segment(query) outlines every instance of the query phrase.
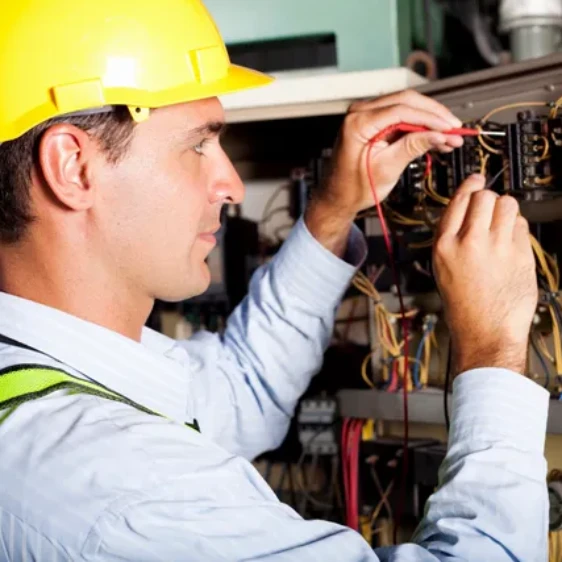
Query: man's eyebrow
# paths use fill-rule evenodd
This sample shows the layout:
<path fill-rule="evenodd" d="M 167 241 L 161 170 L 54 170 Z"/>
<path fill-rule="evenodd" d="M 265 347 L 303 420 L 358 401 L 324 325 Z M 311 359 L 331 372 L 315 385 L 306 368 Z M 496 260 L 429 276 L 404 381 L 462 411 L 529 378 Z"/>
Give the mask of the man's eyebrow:
<path fill-rule="evenodd" d="M 225 132 L 226 126 L 225 122 L 217 121 L 212 121 L 206 123 L 203 125 L 196 128 L 192 129 L 188 132 L 188 140 L 206 136 L 219 136 Z"/>

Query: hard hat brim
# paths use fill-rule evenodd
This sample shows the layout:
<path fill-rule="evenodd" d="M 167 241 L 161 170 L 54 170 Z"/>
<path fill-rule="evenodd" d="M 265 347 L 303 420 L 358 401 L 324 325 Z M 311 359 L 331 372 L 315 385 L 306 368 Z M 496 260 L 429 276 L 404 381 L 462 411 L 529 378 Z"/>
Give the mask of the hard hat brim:
<path fill-rule="evenodd" d="M 126 88 L 100 88 L 100 104 L 96 106 L 76 104 L 69 113 L 95 111 L 105 107 L 124 105 L 134 108 L 156 108 L 222 96 L 254 88 L 265 86 L 274 81 L 273 77 L 251 69 L 231 64 L 226 74 L 220 79 L 208 82 L 190 83 L 183 84 L 167 90 L 157 91 L 148 91 Z M 35 126 L 53 117 L 65 114 L 50 101 L 12 124 L 12 130 L 0 136 L 0 143 L 16 138 Z"/>
<path fill-rule="evenodd" d="M 275 79 L 272 77 L 263 73 L 248 68 L 235 65 L 231 65 L 229 71 L 228 76 L 225 80 L 224 89 L 219 95 L 223 95 L 249 89 L 265 86 L 272 83 Z"/>
<path fill-rule="evenodd" d="M 201 82 L 197 84 L 187 83 L 168 90 L 152 92 L 133 90 L 111 89 L 106 91 L 106 99 L 110 105 L 126 105 L 134 107 L 155 108 L 206 99 L 214 97 L 219 97 L 230 94 L 267 85 L 273 82 L 274 78 L 258 71 L 236 65 L 231 65 L 224 77 L 207 83 Z"/>

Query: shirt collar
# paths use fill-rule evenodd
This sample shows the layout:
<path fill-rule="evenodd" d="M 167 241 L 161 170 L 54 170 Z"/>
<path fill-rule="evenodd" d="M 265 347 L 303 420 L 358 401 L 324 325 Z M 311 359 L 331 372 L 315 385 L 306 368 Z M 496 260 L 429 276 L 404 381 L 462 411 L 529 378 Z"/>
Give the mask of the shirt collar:
<path fill-rule="evenodd" d="M 86 321 L 61 311 L 26 299 L 0 292 L 0 333 L 10 338 L 32 347 L 70 367 L 85 377 L 102 384 L 153 411 L 182 423 L 186 421 L 187 415 L 189 369 L 187 359 L 183 362 L 178 360 L 178 347 L 172 339 L 146 328 L 143 331 L 141 344 L 103 327 Z"/>

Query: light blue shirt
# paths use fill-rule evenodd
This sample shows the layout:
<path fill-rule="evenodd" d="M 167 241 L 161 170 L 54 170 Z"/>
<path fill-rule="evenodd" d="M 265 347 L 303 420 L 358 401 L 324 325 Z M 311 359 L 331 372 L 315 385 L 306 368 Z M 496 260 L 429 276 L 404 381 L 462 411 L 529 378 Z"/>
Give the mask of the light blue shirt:
<path fill-rule="evenodd" d="M 411 544 L 374 553 L 361 536 L 348 528 L 322 521 L 306 521 L 280 501 L 248 460 L 282 442 L 298 399 L 319 367 L 332 330 L 335 310 L 364 252 L 364 240 L 353 231 L 346 262 L 338 259 L 314 241 L 301 220 L 275 259 L 254 276 L 248 297 L 230 318 L 224 337 L 203 333 L 180 343 L 146 329 L 141 344 L 46 306 L 0 293 L 0 332 L 44 353 L 4 345 L 0 347 L 0 369 L 25 362 L 61 367 L 75 376 L 92 379 L 167 417 L 149 416 L 127 405 L 88 395 L 69 395 L 62 391 L 19 406 L 0 423 L 0 561 L 181 562 L 249 561 L 348 562 L 382 561 L 405 562 L 466 561 L 491 562 L 546 561 L 547 522 L 546 465 L 543 455 L 548 400 L 548 392 L 521 376 L 499 369 L 474 370 L 455 380 L 449 454 L 441 472 L 441 486 L 428 503 L 426 515 Z M 183 426 L 195 418 L 200 422 L 202 434 Z"/>

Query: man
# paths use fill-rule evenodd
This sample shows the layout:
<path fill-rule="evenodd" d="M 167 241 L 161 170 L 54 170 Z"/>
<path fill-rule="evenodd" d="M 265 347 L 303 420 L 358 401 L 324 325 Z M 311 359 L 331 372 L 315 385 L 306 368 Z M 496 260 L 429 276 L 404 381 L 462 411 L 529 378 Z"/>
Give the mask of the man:
<path fill-rule="evenodd" d="M 357 533 L 332 523 L 304 521 L 277 498 L 248 461 L 281 442 L 297 401 L 319 366 L 332 329 L 335 308 L 365 254 L 365 242 L 352 224 L 357 212 L 372 205 L 364 163 L 367 143 L 377 131 L 399 120 L 424 125 L 431 130 L 377 146 L 371 164 L 380 198 L 385 198 L 409 161 L 430 149 L 450 150 L 463 140 L 442 132 L 460 123 L 444 106 L 410 91 L 353 106 L 343 125 L 336 150 L 334 170 L 275 259 L 254 276 L 246 299 L 230 318 L 225 336 L 202 334 L 182 343 L 142 328 L 156 298 L 175 302 L 203 292 L 210 281 L 205 259 L 212 247 L 222 204 L 241 202 L 244 187 L 218 143 L 224 117 L 217 95 L 268 82 L 267 77 L 229 65 L 222 41 L 200 0 L 98 0 L 93 4 L 66 0 L 15 0 L 4 3 L 0 29 L 0 284 L 0 369 L 0 400 L 4 400 L 0 428 L 0 560 L 77 561 L 327 561 L 544 560 L 546 555 L 545 427 L 548 393 L 523 377 L 528 332 L 537 297 L 528 231 L 514 200 L 482 191 L 483 179 L 472 178 L 462 186 L 441 223 L 436 246 L 436 268 L 454 342 L 456 370 L 450 449 L 442 473 L 442 482 L 412 543 L 375 554 Z"/>

